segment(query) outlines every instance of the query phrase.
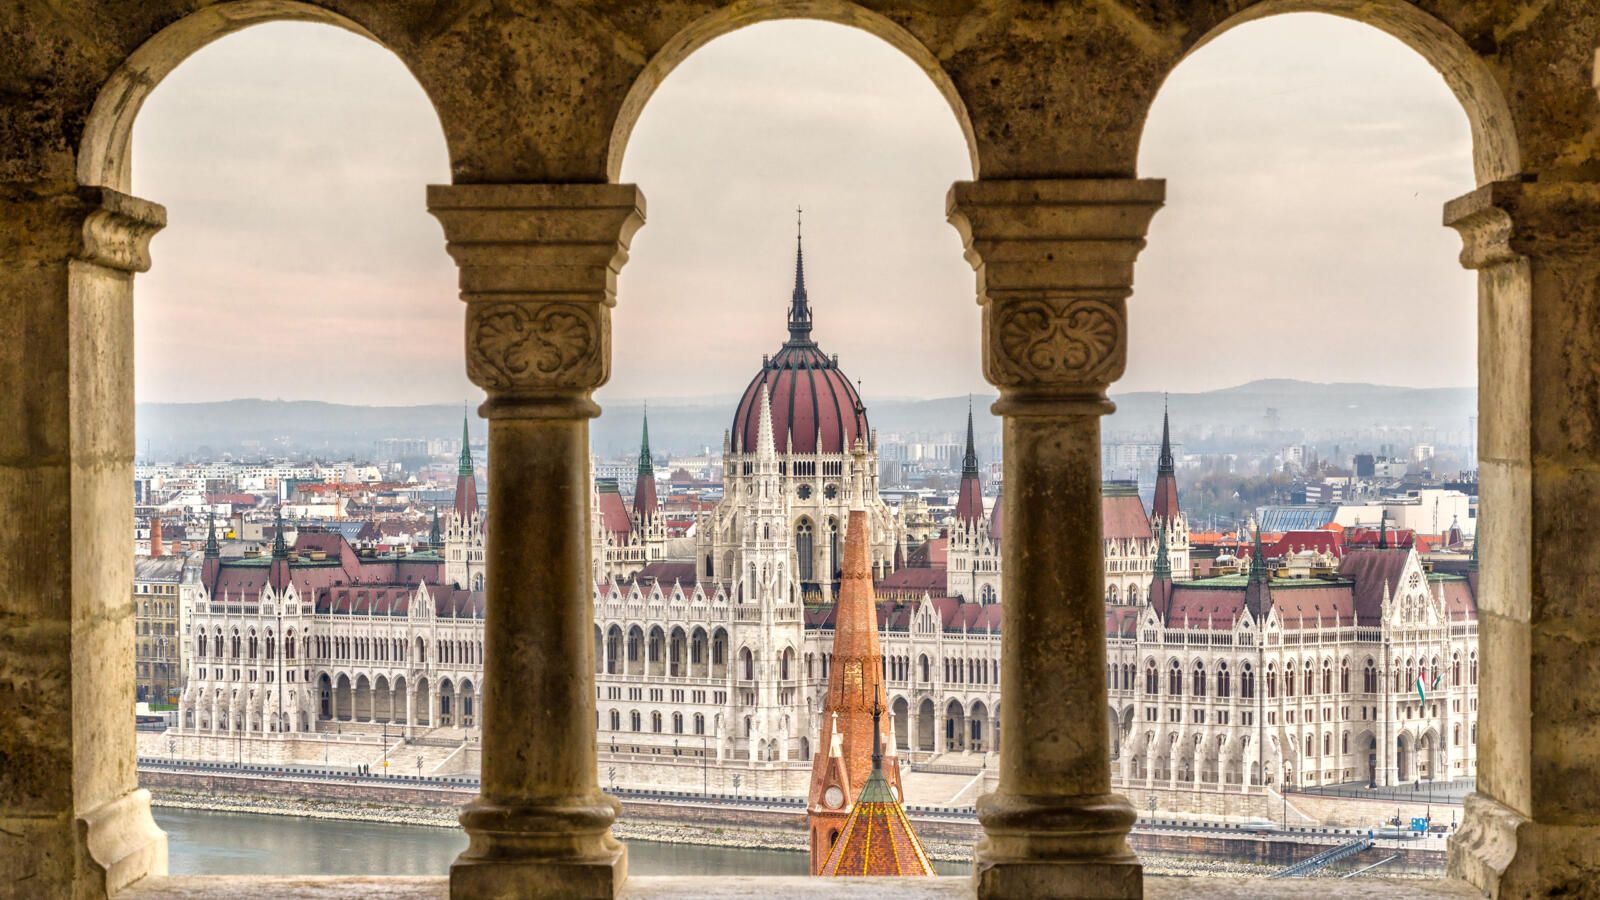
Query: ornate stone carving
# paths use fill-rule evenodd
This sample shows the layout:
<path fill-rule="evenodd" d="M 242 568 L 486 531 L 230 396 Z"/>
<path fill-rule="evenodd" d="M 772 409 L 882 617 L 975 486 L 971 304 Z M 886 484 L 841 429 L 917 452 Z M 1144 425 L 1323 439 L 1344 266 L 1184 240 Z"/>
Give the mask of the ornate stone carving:
<path fill-rule="evenodd" d="M 598 303 L 490 301 L 470 303 L 467 348 L 469 376 L 479 385 L 492 390 L 538 393 L 552 389 L 591 389 L 603 383 L 608 375 L 609 329 L 605 308 Z"/>
<path fill-rule="evenodd" d="M 1120 373 L 1125 352 L 1125 320 L 1117 304 L 1096 298 L 1071 298 L 1063 299 L 1040 299 L 993 304 L 993 326 L 990 341 L 991 377 L 1001 386 L 1018 386 L 1030 383 L 1055 384 L 1106 384 Z"/>

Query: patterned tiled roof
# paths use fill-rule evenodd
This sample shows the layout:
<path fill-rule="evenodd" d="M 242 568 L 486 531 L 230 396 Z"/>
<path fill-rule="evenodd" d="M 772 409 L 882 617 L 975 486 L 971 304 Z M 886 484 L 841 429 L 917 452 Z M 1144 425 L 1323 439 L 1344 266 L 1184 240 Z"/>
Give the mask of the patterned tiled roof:
<path fill-rule="evenodd" d="M 874 766 L 845 825 L 840 833 L 820 874 L 827 877 L 849 876 L 933 876 L 935 872 L 900 803 L 894 795 L 879 768 Z"/>

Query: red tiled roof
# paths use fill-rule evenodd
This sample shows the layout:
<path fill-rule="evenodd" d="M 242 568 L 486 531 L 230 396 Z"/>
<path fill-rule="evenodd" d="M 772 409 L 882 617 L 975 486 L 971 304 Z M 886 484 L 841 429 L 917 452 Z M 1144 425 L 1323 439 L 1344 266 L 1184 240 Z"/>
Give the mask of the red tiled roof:
<path fill-rule="evenodd" d="M 1117 539 L 1148 539 L 1152 534 L 1148 518 L 1141 500 L 1135 492 L 1102 494 L 1102 511 L 1103 537 L 1108 540 Z"/>
<path fill-rule="evenodd" d="M 1402 549 L 1353 549 L 1346 552 L 1340 566 L 1339 575 L 1355 580 L 1355 610 L 1362 623 L 1376 623 L 1381 621 L 1383 594 L 1386 585 L 1391 593 L 1400 587 L 1399 581 L 1410 552 Z"/>
<path fill-rule="evenodd" d="M 1337 558 L 1343 555 L 1344 548 L 1339 534 L 1331 531 L 1320 530 L 1299 530 L 1286 532 L 1275 542 L 1269 546 L 1264 546 L 1263 551 L 1268 558 L 1278 559 L 1290 553 L 1312 550 L 1319 553 L 1331 553 Z"/>

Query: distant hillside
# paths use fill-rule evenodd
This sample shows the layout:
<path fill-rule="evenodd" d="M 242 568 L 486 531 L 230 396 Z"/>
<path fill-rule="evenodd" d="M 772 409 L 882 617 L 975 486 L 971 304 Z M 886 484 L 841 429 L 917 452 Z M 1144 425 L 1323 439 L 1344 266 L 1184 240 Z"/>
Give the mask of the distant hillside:
<path fill-rule="evenodd" d="M 358 406 L 317 402 L 245 399 L 210 403 L 140 403 L 137 409 L 138 450 L 161 460 L 191 455 L 304 453 L 324 456 L 371 455 L 375 442 L 387 438 L 456 437 L 459 433 L 463 407 L 448 404 L 419 406 Z M 1468 417 L 1477 414 L 1474 388 L 1421 389 L 1367 384 L 1322 384 L 1274 378 L 1209 392 L 1168 394 L 1176 434 L 1251 434 L 1268 429 L 1267 410 L 1276 410 L 1276 431 L 1327 434 L 1399 428 L 1465 430 Z M 652 403 L 649 414 L 652 446 L 657 453 L 694 453 L 707 446 L 719 452 L 724 431 L 731 426 L 734 397 Z M 869 418 L 880 435 L 958 433 L 964 429 L 968 400 L 965 396 L 924 400 L 867 398 Z M 1111 395 L 1119 410 L 1104 423 L 1107 440 L 1148 439 L 1159 433 L 1163 395 L 1155 391 Z M 591 423 L 591 442 L 597 454 L 609 456 L 637 451 L 642 403 L 616 399 L 605 404 L 605 415 Z M 987 413 L 994 396 L 974 396 L 980 450 L 987 446 L 1000 424 Z M 485 441 L 488 427 L 473 411 L 469 421 L 474 444 Z"/>

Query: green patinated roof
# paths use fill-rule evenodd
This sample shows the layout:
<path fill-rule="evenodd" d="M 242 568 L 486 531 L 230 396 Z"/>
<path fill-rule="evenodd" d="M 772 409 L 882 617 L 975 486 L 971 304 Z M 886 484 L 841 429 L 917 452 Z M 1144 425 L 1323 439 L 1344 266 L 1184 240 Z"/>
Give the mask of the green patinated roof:
<path fill-rule="evenodd" d="M 878 768 L 873 768 L 858 798 L 857 802 L 861 804 L 872 803 L 894 803 L 895 799 L 889 786 Z"/>
<path fill-rule="evenodd" d="M 1331 586 L 1346 586 L 1355 584 L 1352 579 L 1334 576 L 1316 576 L 1307 578 L 1272 578 L 1269 583 L 1273 591 L 1306 588 L 1325 588 Z M 1241 590 L 1249 585 L 1249 575 L 1223 575 L 1174 583 L 1175 587 L 1187 589 Z"/>

